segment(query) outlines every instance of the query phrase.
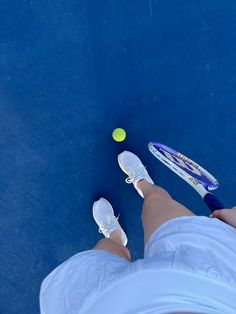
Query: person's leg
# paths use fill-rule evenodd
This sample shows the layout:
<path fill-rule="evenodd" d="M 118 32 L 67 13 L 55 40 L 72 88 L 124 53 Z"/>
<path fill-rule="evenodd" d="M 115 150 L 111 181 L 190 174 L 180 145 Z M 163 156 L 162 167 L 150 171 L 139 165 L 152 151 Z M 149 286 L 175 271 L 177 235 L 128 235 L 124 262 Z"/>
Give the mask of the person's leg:
<path fill-rule="evenodd" d="M 152 184 L 144 180 L 142 180 L 137 183 L 138 188 L 142 190 L 144 197 L 144 201 L 142 213 L 142 220 L 144 231 L 144 246 L 147 242 L 152 233 L 162 224 L 168 220 L 178 217 L 185 216 L 194 216 L 196 215 L 184 206 L 171 198 L 171 197 L 167 191 L 160 187 Z"/>
<path fill-rule="evenodd" d="M 100 240 L 93 249 L 104 250 L 112 254 L 120 256 L 124 258 L 128 261 L 130 262 L 131 260 L 131 256 L 130 252 L 127 247 L 122 244 L 120 232 L 117 230 L 118 231 L 114 231 L 110 236 L 110 238 L 105 238 Z"/>

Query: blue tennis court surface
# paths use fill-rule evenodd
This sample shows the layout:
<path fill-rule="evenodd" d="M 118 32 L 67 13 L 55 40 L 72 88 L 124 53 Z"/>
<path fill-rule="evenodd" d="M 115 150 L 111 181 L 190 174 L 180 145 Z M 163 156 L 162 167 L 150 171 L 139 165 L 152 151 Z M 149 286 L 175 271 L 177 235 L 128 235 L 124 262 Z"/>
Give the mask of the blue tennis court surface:
<path fill-rule="evenodd" d="M 0 2 L 0 182 L 0 283 L 0 314 L 39 313 L 38 295 L 41 282 L 50 271 L 77 252 L 92 248 L 101 237 L 92 216 L 92 203 L 100 196 L 106 197 L 112 204 L 129 239 L 128 246 L 132 254 L 132 260 L 143 257 L 143 234 L 141 220 L 142 200 L 132 186 L 125 184 L 125 176 L 118 167 L 117 154 L 126 149 L 136 153 L 143 161 L 156 183 L 167 189 L 172 196 L 199 215 L 210 215 L 209 211 L 194 190 L 159 162 L 148 152 L 147 145 L 150 140 L 158 141 L 184 153 L 210 171 L 220 182 L 220 187 L 216 194 L 228 207 L 235 205 L 235 187 L 236 77 L 236 2 L 223 0 L 207 1 L 180 0 L 118 1 L 73 0 L 27 1 L 8 0 Z M 125 128 L 128 137 L 122 144 L 112 141 L 111 134 L 115 127 Z"/>

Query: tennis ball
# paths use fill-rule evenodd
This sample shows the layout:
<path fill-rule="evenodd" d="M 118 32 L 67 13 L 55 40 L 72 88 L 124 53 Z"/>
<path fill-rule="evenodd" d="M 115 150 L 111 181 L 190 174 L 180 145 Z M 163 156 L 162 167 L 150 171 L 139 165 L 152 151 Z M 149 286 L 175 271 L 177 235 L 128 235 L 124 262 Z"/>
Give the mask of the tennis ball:
<path fill-rule="evenodd" d="M 120 128 L 116 128 L 113 132 L 112 135 L 113 139 L 118 142 L 120 142 L 124 141 L 126 137 L 126 133 L 124 129 Z"/>

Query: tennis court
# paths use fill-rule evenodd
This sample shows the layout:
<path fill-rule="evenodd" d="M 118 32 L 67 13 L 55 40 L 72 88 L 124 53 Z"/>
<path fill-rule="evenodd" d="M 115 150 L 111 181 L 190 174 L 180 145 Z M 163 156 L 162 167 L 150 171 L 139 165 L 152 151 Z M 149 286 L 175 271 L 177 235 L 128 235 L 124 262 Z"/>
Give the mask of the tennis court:
<path fill-rule="evenodd" d="M 156 183 L 167 189 L 172 196 L 199 215 L 210 215 L 209 211 L 195 191 L 151 155 L 147 147 L 149 140 L 158 141 L 178 150 L 208 169 L 220 182 L 219 190 L 215 194 L 227 206 L 236 205 L 235 192 L 236 88 L 236 2 L 226 0 L 187 0 L 129 0 L 116 1 L 74 0 L 28 1 L 7 0 L 0 3 L 0 199 L 0 314 L 39 313 L 39 291 L 41 282 L 54 268 L 77 252 L 92 248 L 101 237 L 92 216 L 92 202 L 102 195 L 111 202 L 128 237 L 132 260 L 143 258 L 143 235 L 141 219 L 142 200 L 133 188 L 125 183 L 125 175 L 121 172 L 117 162 L 117 155 L 124 150 L 130 150 L 142 159 Z M 121 143 L 115 142 L 110 135 L 116 127 L 125 128 L 127 139 Z"/>

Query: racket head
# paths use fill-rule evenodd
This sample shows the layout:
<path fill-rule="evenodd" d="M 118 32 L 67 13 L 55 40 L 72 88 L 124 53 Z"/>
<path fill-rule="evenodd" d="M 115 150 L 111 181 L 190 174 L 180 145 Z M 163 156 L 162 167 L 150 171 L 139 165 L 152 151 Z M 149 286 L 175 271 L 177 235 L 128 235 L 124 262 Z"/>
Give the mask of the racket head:
<path fill-rule="evenodd" d="M 170 168 L 180 176 L 184 178 L 186 174 L 192 177 L 208 191 L 213 191 L 219 187 L 219 182 L 207 171 L 202 167 L 192 160 L 180 153 L 169 147 L 158 142 L 149 142 L 148 147 L 151 153 L 157 158 L 164 164 Z"/>

